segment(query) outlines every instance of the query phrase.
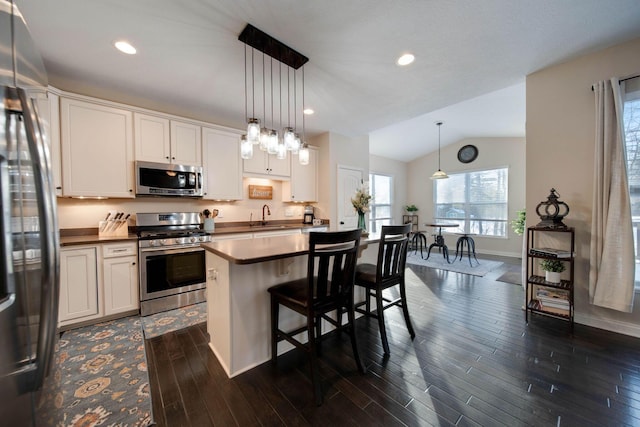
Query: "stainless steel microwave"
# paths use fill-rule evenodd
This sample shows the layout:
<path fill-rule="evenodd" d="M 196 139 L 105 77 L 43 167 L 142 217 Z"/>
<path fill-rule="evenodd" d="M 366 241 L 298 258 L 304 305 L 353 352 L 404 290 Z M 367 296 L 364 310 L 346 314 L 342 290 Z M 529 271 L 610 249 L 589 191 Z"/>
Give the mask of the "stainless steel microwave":
<path fill-rule="evenodd" d="M 136 161 L 136 195 L 172 196 L 203 197 L 203 170 L 202 166 L 180 165 L 148 162 Z"/>

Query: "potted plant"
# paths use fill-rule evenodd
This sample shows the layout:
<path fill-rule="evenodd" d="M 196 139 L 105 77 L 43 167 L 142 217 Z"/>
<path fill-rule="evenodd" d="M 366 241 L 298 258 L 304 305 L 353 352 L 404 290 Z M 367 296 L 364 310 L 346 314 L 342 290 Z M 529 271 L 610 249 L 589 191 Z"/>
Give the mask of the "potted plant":
<path fill-rule="evenodd" d="M 541 268 L 545 271 L 545 281 L 552 283 L 561 283 L 560 274 L 565 270 L 565 266 L 563 262 L 559 260 L 555 259 L 544 259 L 540 264 Z"/>
<path fill-rule="evenodd" d="M 511 221 L 511 225 L 513 230 L 516 234 L 520 236 L 524 234 L 525 225 L 526 221 L 526 213 L 525 209 L 520 209 L 522 210 L 517 211 L 517 218 Z"/>
<path fill-rule="evenodd" d="M 418 211 L 418 207 L 416 205 L 412 204 L 411 205 L 407 205 L 406 204 L 405 209 L 408 214 L 414 214 Z"/>

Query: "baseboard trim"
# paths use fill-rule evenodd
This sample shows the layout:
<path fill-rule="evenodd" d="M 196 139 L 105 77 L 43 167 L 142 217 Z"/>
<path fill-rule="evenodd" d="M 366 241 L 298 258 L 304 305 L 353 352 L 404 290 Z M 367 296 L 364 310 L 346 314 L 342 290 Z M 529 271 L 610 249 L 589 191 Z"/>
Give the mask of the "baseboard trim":
<path fill-rule="evenodd" d="M 582 314 L 574 313 L 574 319 L 575 323 L 596 328 L 605 330 L 614 333 L 618 333 L 638 338 L 640 338 L 640 325 L 630 324 L 630 323 L 598 318 Z"/>

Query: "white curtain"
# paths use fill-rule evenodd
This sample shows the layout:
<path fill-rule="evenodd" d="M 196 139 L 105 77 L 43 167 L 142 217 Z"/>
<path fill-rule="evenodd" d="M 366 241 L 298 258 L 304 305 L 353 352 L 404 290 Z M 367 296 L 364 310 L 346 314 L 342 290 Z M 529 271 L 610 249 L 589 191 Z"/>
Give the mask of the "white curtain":
<path fill-rule="evenodd" d="M 596 109 L 596 131 L 594 173 L 593 212 L 591 231 L 589 294 L 590 304 L 625 312 L 632 312 L 634 293 L 635 261 L 632 221 L 626 167 L 626 159 L 624 146 L 623 109 L 622 97 L 618 79 L 614 78 L 609 81 L 601 81 L 594 85 Z"/>

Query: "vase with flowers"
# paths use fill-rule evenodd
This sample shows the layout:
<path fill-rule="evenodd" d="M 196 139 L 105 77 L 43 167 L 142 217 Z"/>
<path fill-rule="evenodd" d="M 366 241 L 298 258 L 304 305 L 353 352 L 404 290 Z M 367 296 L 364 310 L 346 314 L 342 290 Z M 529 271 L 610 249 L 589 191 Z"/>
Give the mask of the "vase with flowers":
<path fill-rule="evenodd" d="M 362 229 L 363 235 L 367 235 L 366 229 L 365 214 L 367 212 L 370 210 L 370 204 L 372 197 L 369 193 L 366 185 L 364 185 L 360 188 L 356 190 L 355 196 L 351 200 L 354 208 L 358 215 L 358 228 Z"/>

